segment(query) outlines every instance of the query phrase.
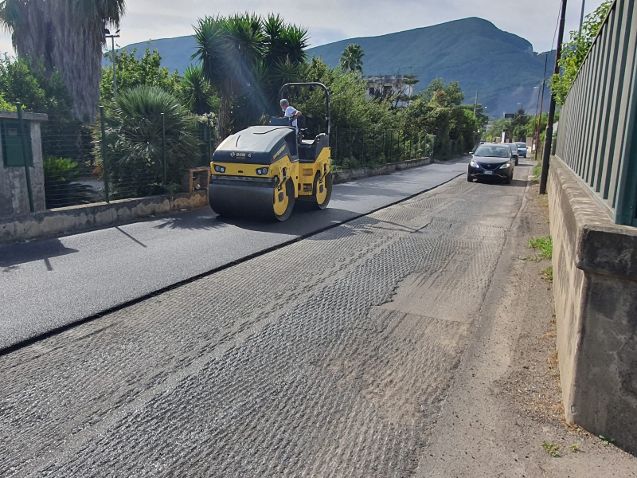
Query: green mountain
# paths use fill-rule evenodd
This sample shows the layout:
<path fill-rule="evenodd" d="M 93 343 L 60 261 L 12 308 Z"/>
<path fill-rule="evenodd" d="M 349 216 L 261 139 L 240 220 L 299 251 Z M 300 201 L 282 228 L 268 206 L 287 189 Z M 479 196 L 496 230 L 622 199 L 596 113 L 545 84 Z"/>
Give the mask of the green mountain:
<path fill-rule="evenodd" d="M 353 38 L 309 49 L 308 54 L 312 57 L 320 57 L 331 66 L 336 66 L 345 47 L 351 43 L 359 43 L 365 52 L 364 75 L 381 75 L 414 74 L 420 81 L 416 89 L 423 89 L 435 78 L 442 78 L 447 81 L 458 81 L 466 95 L 465 101 L 472 104 L 478 92 L 479 102 L 486 105 L 490 116 L 501 117 L 503 113 L 515 112 L 520 106 L 533 114 L 536 110 L 538 89 L 544 72 L 545 60 L 548 55 L 548 73 L 553 69 L 554 52 L 536 54 L 528 41 L 516 35 L 500 30 L 490 22 L 479 18 L 467 18 L 438 25 L 373 37 Z M 195 42 L 192 36 L 156 40 L 130 45 L 126 49 L 136 49 L 141 55 L 147 48 L 157 49 L 162 57 L 162 63 L 170 69 L 182 72 L 192 62 L 191 58 L 195 50 Z M 548 88 L 545 92 L 545 108 L 548 104 Z"/>
<path fill-rule="evenodd" d="M 474 102 L 477 91 L 479 102 L 487 105 L 490 116 L 499 117 L 505 112 L 515 112 L 520 106 L 534 114 L 537 103 L 537 95 L 544 71 L 546 53 L 537 55 L 528 41 L 516 35 L 502 31 L 490 22 L 477 18 L 468 18 L 438 25 L 373 37 L 353 38 L 313 48 L 308 53 L 312 56 L 320 57 L 331 66 L 336 66 L 345 47 L 351 43 L 359 43 L 364 51 L 363 66 L 365 75 L 415 74 L 420 81 L 416 89 L 424 89 L 434 78 L 442 78 L 447 81 L 458 81 L 463 89 L 466 103 Z M 554 54 L 549 53 L 548 72 L 552 71 Z M 546 90 L 545 97 L 547 106 L 549 96 Z"/>

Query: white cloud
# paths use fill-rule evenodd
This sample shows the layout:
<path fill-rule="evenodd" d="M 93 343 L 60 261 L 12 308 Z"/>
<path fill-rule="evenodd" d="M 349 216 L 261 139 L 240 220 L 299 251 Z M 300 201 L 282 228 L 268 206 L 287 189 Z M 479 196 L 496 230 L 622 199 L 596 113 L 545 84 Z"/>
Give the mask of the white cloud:
<path fill-rule="evenodd" d="M 304 26 L 309 29 L 313 46 L 350 37 L 377 35 L 435 24 L 464 17 L 475 16 L 490 20 L 503 30 L 522 36 L 533 44 L 536 51 L 544 51 L 551 48 L 561 0 L 447 0 L 443 2 L 436 0 L 311 0 L 282 1 L 244 0 L 221 0 L 214 2 L 206 0 L 128 0 L 127 11 L 122 23 L 120 44 L 124 45 L 145 40 L 191 34 L 198 17 L 206 15 L 223 15 L 247 11 L 263 14 L 278 12 L 288 21 Z M 567 18 L 567 31 L 578 27 L 581 2 L 571 0 Z M 10 35 L 3 31 L 0 35 L 0 51 L 11 51 Z M 588 13 L 598 6 L 602 0 L 588 0 L 586 4 Z"/>

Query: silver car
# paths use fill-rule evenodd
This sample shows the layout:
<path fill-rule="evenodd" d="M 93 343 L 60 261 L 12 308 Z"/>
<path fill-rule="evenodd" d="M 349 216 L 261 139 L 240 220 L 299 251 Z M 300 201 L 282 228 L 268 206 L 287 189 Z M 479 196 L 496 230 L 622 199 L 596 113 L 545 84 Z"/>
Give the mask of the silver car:
<path fill-rule="evenodd" d="M 515 166 L 519 164 L 519 155 L 517 143 L 508 143 L 508 145 L 511 151 L 511 155 L 513 156 L 515 162 Z"/>
<path fill-rule="evenodd" d="M 527 156 L 528 151 L 527 144 L 523 142 L 517 142 L 516 144 L 518 149 L 519 157 L 526 158 Z"/>

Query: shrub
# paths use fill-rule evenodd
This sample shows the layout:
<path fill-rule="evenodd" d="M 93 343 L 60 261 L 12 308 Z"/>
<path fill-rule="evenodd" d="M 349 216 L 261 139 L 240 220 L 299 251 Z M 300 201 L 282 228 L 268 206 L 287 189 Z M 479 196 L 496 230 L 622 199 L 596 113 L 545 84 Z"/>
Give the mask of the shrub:
<path fill-rule="evenodd" d="M 45 192 L 46 207 L 49 209 L 89 203 L 94 192 L 90 186 L 84 185 L 77 182 L 80 178 L 80 169 L 78 163 L 70 159 L 55 157 L 49 157 L 44 160 Z"/>
<path fill-rule="evenodd" d="M 114 196 L 131 195 L 141 196 L 163 192 L 169 183 L 179 184 L 185 169 L 197 164 L 200 153 L 196 119 L 173 95 L 157 87 L 149 86 L 140 86 L 120 93 L 110 114 L 107 132 L 108 161 L 106 167 L 112 182 Z M 164 165 L 161 158 L 165 158 L 166 181 L 164 183 Z M 162 130 L 165 130 L 165 143 L 162 137 Z"/>

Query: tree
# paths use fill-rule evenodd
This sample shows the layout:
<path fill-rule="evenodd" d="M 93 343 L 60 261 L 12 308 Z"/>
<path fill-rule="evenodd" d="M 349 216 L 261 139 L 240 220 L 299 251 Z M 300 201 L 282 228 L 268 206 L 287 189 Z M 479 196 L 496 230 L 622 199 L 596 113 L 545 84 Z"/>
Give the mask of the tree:
<path fill-rule="evenodd" d="M 180 86 L 180 78 L 177 72 L 171 72 L 165 67 L 161 67 L 161 57 L 156 50 L 151 51 L 147 49 L 139 59 L 135 51 L 118 50 L 115 54 L 115 61 L 117 65 L 117 82 L 118 90 L 122 91 L 140 86 L 156 86 L 173 95 L 178 95 Z M 113 101 L 114 96 L 113 87 L 113 66 L 108 66 L 103 69 L 100 84 L 100 99 L 103 104 L 107 104 Z"/>
<path fill-rule="evenodd" d="M 307 31 L 293 25 L 286 25 L 280 17 L 271 15 L 265 19 L 253 14 L 244 14 L 228 17 L 208 17 L 200 19 L 195 29 L 195 38 L 197 42 L 197 51 L 193 57 L 201 61 L 204 76 L 219 92 L 221 99 L 219 115 L 219 130 L 221 137 L 225 137 L 232 129 L 248 119 L 254 121 L 263 114 L 274 109 L 277 91 L 281 83 L 298 78 L 302 73 L 302 66 L 305 59 L 305 49 L 307 45 Z"/>
<path fill-rule="evenodd" d="M 254 83 L 253 74 L 256 61 L 264 52 L 260 18 L 253 15 L 245 14 L 226 18 L 222 17 L 208 17 L 199 20 L 198 25 L 195 29 L 195 37 L 198 45 L 195 57 L 201 61 L 204 75 L 217 89 L 221 96 L 221 102 L 219 116 L 219 128 L 221 137 L 227 136 L 231 130 L 231 111 L 233 101 L 250 86 Z"/>
<path fill-rule="evenodd" d="M 217 109 L 218 105 L 218 100 L 210 83 L 204 76 L 202 67 L 200 66 L 189 66 L 184 73 L 180 86 L 180 97 L 187 108 L 193 113 L 199 115 L 203 115 L 211 112 Z"/>
<path fill-rule="evenodd" d="M 74 118 L 72 113 L 73 103 L 60 75 L 56 73 L 47 75 L 43 67 L 33 62 L 29 62 L 23 58 L 13 59 L 6 57 L 0 61 L 0 95 L 13 106 L 19 101 L 27 111 L 46 113 L 49 120 L 43 123 L 42 130 L 43 151 L 45 156 L 70 157 L 74 159 L 80 158 L 85 151 L 90 151 L 90 139 L 87 131 L 83 131 L 79 122 Z"/>
<path fill-rule="evenodd" d="M 308 45 L 308 33 L 306 29 L 293 25 L 287 25 L 279 15 L 270 15 L 263 20 L 264 46 L 266 53 L 263 62 L 258 66 L 262 71 L 262 87 L 273 107 L 278 108 L 278 92 L 281 85 L 290 82 L 298 81 L 302 78 L 304 64 L 306 60 L 306 49 Z"/>
<path fill-rule="evenodd" d="M 59 0 L 53 1 L 31 0 L 3 0 L 0 4 L 0 20 L 12 33 L 12 40 L 18 55 L 36 62 L 41 62 L 48 75 L 59 73 L 73 101 L 73 115 L 78 119 L 84 121 L 94 118 L 98 101 L 102 54 L 102 46 L 105 42 L 105 27 L 109 24 L 118 24 L 124 11 L 125 0 Z"/>
<path fill-rule="evenodd" d="M 362 73 L 364 52 L 361 46 L 357 44 L 349 44 L 344 50 L 340 60 L 340 65 L 343 70 L 350 72 L 355 72 Z"/>
<path fill-rule="evenodd" d="M 551 81 L 551 88 L 558 104 L 563 104 L 578 73 L 604 23 L 608 14 L 614 3 L 614 0 L 605 0 L 595 11 L 587 16 L 583 24 L 581 31 L 574 31 L 570 32 L 570 40 L 563 45 L 561 58 L 559 63 L 561 70 L 560 75 L 554 75 Z"/>
<path fill-rule="evenodd" d="M 532 118 L 525 113 L 523 109 L 519 109 L 516 113 L 510 123 L 511 131 L 510 129 L 511 137 L 512 141 L 526 141 L 526 137 L 529 123 L 531 123 Z"/>
<path fill-rule="evenodd" d="M 473 147 L 480 124 L 479 120 L 473 112 L 474 105 L 462 105 L 464 95 L 458 83 L 454 82 L 447 84 L 441 79 L 434 79 L 411 103 L 405 110 L 404 115 L 405 127 L 435 135 L 434 153 L 437 158 L 445 159 L 457 154 L 465 153 Z"/>
<path fill-rule="evenodd" d="M 431 81 L 431 82 L 420 94 L 420 95 L 426 103 L 433 101 L 435 101 L 442 106 L 461 105 L 464 99 L 464 94 L 458 82 L 450 82 L 449 84 L 445 84 L 444 79 L 438 78 Z"/>
<path fill-rule="evenodd" d="M 58 121 L 71 116 L 72 101 L 67 92 L 60 75 L 56 73 L 49 75 L 45 73 L 42 67 L 22 59 L 11 59 L 7 57 L 0 59 L 0 93 L 6 100 L 14 105 L 18 102 L 22 103 L 24 109 L 35 112 L 42 112 L 51 115 L 53 121 Z"/>
<path fill-rule="evenodd" d="M 130 195 L 130 188 L 138 195 L 146 195 L 163 191 L 163 170 L 162 157 L 166 157 L 166 166 L 168 183 L 179 183 L 184 170 L 197 162 L 198 148 L 197 132 L 195 118 L 180 103 L 176 97 L 156 86 L 140 86 L 119 93 L 109 114 L 109 124 L 107 130 L 107 145 L 109 149 L 109 170 L 112 174 L 114 190 L 127 191 Z M 165 132 L 165 141 L 162 146 L 162 128 Z"/>

